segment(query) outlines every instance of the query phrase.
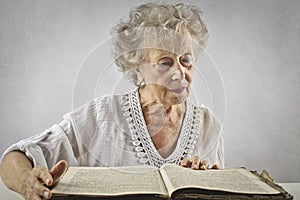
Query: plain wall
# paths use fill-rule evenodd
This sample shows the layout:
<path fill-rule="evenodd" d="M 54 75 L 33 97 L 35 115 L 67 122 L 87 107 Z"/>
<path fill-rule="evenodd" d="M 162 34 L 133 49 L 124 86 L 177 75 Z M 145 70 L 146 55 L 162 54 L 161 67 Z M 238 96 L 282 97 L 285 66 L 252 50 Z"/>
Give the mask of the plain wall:
<path fill-rule="evenodd" d="M 215 0 L 201 1 L 182 1 L 200 6 L 204 14 L 204 19 L 208 27 L 210 34 L 207 51 L 216 67 L 220 77 L 216 82 L 221 80 L 225 90 L 225 97 L 220 94 L 222 99 L 215 108 L 224 106 L 219 110 L 213 110 L 224 119 L 225 143 L 225 161 L 226 167 L 235 167 L 244 166 L 251 170 L 258 170 L 267 169 L 277 182 L 300 182 L 300 147 L 299 143 L 300 135 L 300 80 L 300 55 L 300 17 L 299 13 L 300 3 L 296 0 L 256 0 L 252 1 L 240 0 L 219 1 Z M 52 125 L 62 120 L 62 115 L 73 108 L 73 89 L 79 71 L 83 62 L 95 47 L 109 37 L 109 31 L 118 21 L 121 17 L 126 15 L 131 8 L 147 1 L 115 1 L 77 1 L 42 1 L 0 0 L 0 131 L 1 135 L 0 148 L 0 154 L 11 144 L 19 140 L 41 132 Z M 119 80 L 121 76 L 117 71 L 111 70 L 108 76 L 109 80 Z M 114 81 L 103 83 L 102 87 L 110 86 Z M 218 99 L 218 94 L 212 98 Z M 215 84 L 209 83 L 212 88 Z"/>

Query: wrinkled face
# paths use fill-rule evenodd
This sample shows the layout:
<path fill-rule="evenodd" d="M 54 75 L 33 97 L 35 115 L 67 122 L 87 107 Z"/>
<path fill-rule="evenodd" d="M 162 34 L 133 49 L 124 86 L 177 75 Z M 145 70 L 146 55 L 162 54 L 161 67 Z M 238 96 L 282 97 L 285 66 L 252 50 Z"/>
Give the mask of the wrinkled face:
<path fill-rule="evenodd" d="M 140 66 L 137 71 L 138 81 L 144 81 L 146 85 L 144 87 L 151 91 L 155 96 L 155 98 L 159 101 L 173 105 L 176 104 L 183 103 L 189 95 L 190 90 L 194 72 L 194 67 L 193 63 L 194 59 L 191 52 L 187 50 L 183 51 L 179 55 L 174 53 L 161 50 L 157 49 L 147 49 L 148 60 L 146 65 Z"/>

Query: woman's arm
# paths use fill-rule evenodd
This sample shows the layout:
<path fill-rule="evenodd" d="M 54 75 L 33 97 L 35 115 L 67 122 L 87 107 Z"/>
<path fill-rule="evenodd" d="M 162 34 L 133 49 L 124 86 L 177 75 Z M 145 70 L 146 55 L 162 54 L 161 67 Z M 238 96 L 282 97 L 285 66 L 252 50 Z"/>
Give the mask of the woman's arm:
<path fill-rule="evenodd" d="M 0 166 L 0 172 L 1 178 L 5 185 L 9 188 L 19 193 L 27 200 L 41 200 L 43 196 L 45 199 L 49 199 L 52 195 L 50 189 L 46 186 L 51 186 L 63 173 L 67 167 L 66 161 L 59 161 L 49 172 L 46 167 L 40 166 L 33 167 L 32 163 L 26 156 L 23 152 L 17 151 L 12 151 L 3 157 L 2 162 Z"/>

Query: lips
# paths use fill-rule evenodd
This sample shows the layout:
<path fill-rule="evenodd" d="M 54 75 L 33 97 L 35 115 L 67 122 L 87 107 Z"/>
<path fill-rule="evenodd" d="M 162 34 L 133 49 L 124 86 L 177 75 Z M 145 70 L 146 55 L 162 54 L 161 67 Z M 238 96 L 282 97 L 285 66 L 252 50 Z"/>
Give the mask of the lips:
<path fill-rule="evenodd" d="M 174 93 L 179 94 L 183 92 L 186 88 L 187 87 L 181 87 L 177 88 L 170 90 Z"/>

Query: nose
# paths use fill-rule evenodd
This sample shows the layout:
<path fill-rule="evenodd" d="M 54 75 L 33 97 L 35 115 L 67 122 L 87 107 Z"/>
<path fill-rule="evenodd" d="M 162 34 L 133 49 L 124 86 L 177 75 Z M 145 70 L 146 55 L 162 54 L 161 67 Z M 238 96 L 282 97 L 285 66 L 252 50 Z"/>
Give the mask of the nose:
<path fill-rule="evenodd" d="M 181 65 L 179 61 L 177 61 L 174 65 L 174 71 L 172 76 L 172 80 L 174 81 L 177 80 L 181 80 L 185 79 L 185 77 L 184 66 Z"/>

